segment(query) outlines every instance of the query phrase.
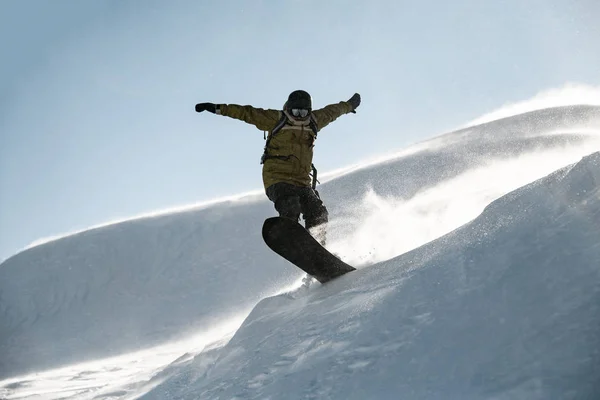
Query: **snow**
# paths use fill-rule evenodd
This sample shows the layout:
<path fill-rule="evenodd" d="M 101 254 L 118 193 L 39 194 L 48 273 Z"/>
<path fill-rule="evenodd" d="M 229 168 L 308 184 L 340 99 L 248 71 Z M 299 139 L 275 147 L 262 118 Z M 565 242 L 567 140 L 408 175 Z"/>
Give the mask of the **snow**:
<path fill-rule="evenodd" d="M 173 213 L 126 221 L 60 238 L 17 254 L 0 264 L 0 398 L 88 399 L 270 399 L 286 398 L 377 399 L 505 399 L 600 398 L 600 107 L 570 106 L 535 111 L 459 130 L 424 142 L 377 163 L 350 168 L 332 177 L 318 189 L 331 212 L 330 249 L 360 269 L 325 285 L 301 285 L 303 274 L 268 250 L 260 238 L 260 225 L 274 211 L 262 193 Z"/>
<path fill-rule="evenodd" d="M 563 87 L 546 90 L 527 100 L 519 102 L 506 104 L 499 109 L 478 118 L 466 125 L 472 126 L 499 119 L 521 114 L 532 111 L 576 104 L 583 104 L 600 106 L 600 86 L 592 86 L 576 83 L 567 83 Z"/>

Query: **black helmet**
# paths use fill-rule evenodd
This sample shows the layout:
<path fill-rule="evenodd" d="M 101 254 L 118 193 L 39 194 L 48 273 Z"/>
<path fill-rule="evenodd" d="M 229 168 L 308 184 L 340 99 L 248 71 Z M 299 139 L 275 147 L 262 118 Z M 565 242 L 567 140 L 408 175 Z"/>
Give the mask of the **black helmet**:
<path fill-rule="evenodd" d="M 312 110 L 312 100 L 310 94 L 305 91 L 301 90 L 298 90 L 291 92 L 286 103 L 286 109 L 290 110 L 293 109 L 301 109 Z"/>

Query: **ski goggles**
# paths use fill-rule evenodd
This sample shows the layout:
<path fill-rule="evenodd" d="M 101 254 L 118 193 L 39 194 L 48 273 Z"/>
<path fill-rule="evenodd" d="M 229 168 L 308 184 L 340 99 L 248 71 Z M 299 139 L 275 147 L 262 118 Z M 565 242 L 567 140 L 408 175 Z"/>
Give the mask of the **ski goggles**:
<path fill-rule="evenodd" d="M 292 108 L 291 111 L 292 116 L 301 118 L 305 118 L 309 113 L 310 111 L 307 109 Z"/>

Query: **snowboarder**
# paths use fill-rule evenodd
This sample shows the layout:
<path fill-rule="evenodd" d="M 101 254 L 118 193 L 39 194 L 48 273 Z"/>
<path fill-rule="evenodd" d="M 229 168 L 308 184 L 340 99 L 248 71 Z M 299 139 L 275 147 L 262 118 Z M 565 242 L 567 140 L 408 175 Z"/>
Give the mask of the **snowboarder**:
<path fill-rule="evenodd" d="M 343 114 L 354 113 L 362 99 L 357 92 L 349 100 L 329 105 L 317 110 L 312 110 L 312 98 L 306 91 L 296 90 L 290 94 L 281 111 L 272 109 L 266 109 L 230 104 L 198 103 L 195 107 L 196 113 L 205 111 L 238 119 L 255 126 L 268 134 L 264 151 L 261 161 L 263 165 L 262 177 L 267 197 L 272 201 L 280 216 L 288 218 L 298 222 L 301 214 L 303 215 L 306 229 L 311 230 L 320 244 L 325 245 L 325 225 L 328 221 L 328 212 L 315 188 L 316 182 L 316 170 L 312 164 L 314 143 L 320 130 Z"/>

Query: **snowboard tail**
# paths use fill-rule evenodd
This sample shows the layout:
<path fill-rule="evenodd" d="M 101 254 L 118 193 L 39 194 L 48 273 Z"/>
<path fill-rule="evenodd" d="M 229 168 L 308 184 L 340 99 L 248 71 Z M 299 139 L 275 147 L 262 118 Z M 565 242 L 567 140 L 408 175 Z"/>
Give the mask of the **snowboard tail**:
<path fill-rule="evenodd" d="M 318 241 L 314 239 L 306 229 L 298 223 L 287 218 L 279 217 L 265 219 L 262 230 L 262 235 L 266 244 L 275 252 L 310 275 L 316 278 L 319 282 L 324 283 L 344 274 L 355 270 L 356 269 L 336 257 L 323 247 Z"/>

